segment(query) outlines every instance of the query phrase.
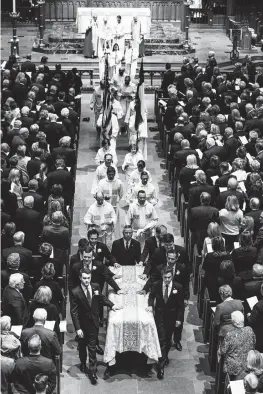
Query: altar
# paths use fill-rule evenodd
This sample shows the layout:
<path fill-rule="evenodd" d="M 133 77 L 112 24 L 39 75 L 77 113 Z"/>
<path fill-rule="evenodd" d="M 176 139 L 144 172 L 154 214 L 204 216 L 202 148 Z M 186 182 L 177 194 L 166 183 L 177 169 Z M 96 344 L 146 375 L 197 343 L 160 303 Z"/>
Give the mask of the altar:
<path fill-rule="evenodd" d="M 99 25 L 102 25 L 104 17 L 107 17 L 109 26 L 114 26 L 117 22 L 117 15 L 120 15 L 127 35 L 131 33 L 131 25 L 133 17 L 137 16 L 141 24 L 141 34 L 146 35 L 150 35 L 151 21 L 151 10 L 148 8 L 103 8 L 105 7 L 91 8 L 79 7 L 77 11 L 76 22 L 78 33 L 85 33 L 87 28 L 90 27 L 90 22 L 94 14 L 95 16 L 96 14 Z"/>

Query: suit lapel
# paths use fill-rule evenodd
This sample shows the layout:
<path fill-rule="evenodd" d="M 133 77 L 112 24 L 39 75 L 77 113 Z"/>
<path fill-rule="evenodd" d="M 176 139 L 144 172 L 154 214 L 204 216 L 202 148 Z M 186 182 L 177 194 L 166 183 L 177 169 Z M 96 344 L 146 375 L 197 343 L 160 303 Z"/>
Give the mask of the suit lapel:
<path fill-rule="evenodd" d="M 92 307 L 89 304 L 88 300 L 81 286 L 80 287 L 80 293 L 79 291 L 80 299 L 81 299 L 83 304 L 89 309 Z"/>

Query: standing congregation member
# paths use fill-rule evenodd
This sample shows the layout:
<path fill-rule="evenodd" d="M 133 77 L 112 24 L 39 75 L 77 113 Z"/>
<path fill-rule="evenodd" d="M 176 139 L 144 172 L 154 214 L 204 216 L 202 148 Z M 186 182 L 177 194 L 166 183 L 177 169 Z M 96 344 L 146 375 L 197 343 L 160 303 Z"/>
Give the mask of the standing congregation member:
<path fill-rule="evenodd" d="M 95 195 L 96 201 L 90 206 L 84 218 L 84 223 L 87 227 L 87 229 L 94 228 L 98 230 L 100 240 L 104 240 L 107 246 L 110 247 L 112 243 L 112 239 L 116 223 L 116 214 L 111 204 L 105 201 L 104 193 L 98 192 Z"/>
<path fill-rule="evenodd" d="M 130 204 L 126 217 L 125 221 L 127 225 L 131 225 L 133 229 L 133 234 L 134 238 L 138 240 L 143 246 L 145 239 L 152 235 L 153 230 L 157 224 L 158 220 L 157 214 L 153 205 L 146 201 L 146 195 L 145 191 L 139 191 L 138 193 L 136 202 Z"/>
<path fill-rule="evenodd" d="M 18 359 L 12 374 L 12 380 L 13 380 L 15 389 L 20 393 L 35 393 L 34 383 L 36 375 L 42 373 L 48 377 L 48 387 L 46 393 L 48 394 L 52 394 L 55 389 L 56 385 L 56 368 L 54 363 L 51 359 L 44 357 L 40 354 L 41 348 L 41 340 L 38 334 L 34 334 L 28 341 L 28 345 L 29 355 Z"/>
<path fill-rule="evenodd" d="M 132 238 L 133 232 L 131 225 L 125 225 L 123 229 L 123 238 L 114 241 L 112 247 L 112 256 L 116 259 L 118 266 L 127 265 L 134 265 L 140 263 L 140 257 L 141 253 L 140 242 Z"/>
<path fill-rule="evenodd" d="M 71 313 L 72 321 L 79 339 L 79 356 L 81 364 L 80 368 L 82 372 L 86 372 L 87 351 L 86 346 L 88 347 L 89 357 L 89 376 L 92 384 L 95 385 L 98 379 L 97 374 L 97 368 L 96 345 L 98 340 L 99 328 L 99 320 L 100 304 L 105 305 L 114 311 L 121 308 L 116 306 L 105 297 L 102 294 L 99 285 L 96 283 L 91 283 L 91 271 L 84 269 L 80 271 L 80 280 L 81 284 L 73 289 L 72 293 L 70 309 Z"/>
<path fill-rule="evenodd" d="M 157 365 L 157 379 L 163 379 L 164 373 L 164 366 L 169 364 L 169 360 L 168 356 L 171 346 L 171 340 L 175 328 L 181 326 L 184 319 L 184 300 L 183 291 L 181 285 L 176 282 L 173 282 L 172 278 L 173 278 L 172 270 L 166 267 L 162 272 L 162 279 L 154 284 L 148 299 L 148 307 L 146 310 L 149 312 L 155 311 L 155 320 L 159 338 L 162 356 Z"/>

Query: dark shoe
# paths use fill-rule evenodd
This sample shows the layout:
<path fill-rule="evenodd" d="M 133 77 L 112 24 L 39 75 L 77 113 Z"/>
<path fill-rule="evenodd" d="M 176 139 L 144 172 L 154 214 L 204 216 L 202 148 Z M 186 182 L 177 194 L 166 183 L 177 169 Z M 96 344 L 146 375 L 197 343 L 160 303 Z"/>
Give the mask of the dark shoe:
<path fill-rule="evenodd" d="M 180 342 L 178 341 L 179 342 L 175 342 L 175 347 L 178 351 L 182 351 L 182 346 Z"/>
<path fill-rule="evenodd" d="M 97 373 L 91 373 L 90 376 L 90 380 L 92 385 L 96 385 L 97 383 L 98 378 L 96 374 Z"/>
<path fill-rule="evenodd" d="M 87 368 L 85 363 L 81 363 L 80 366 L 80 371 L 84 373 L 88 372 L 87 371 Z"/>
<path fill-rule="evenodd" d="M 82 121 L 89 122 L 90 121 L 90 117 L 86 117 L 82 119 Z"/>
<path fill-rule="evenodd" d="M 160 380 L 162 380 L 164 376 L 164 369 L 160 367 L 158 367 L 157 372 L 157 378 Z"/>
<path fill-rule="evenodd" d="M 104 373 L 104 380 L 108 380 L 113 374 L 111 368 L 109 367 L 107 367 Z"/>
<path fill-rule="evenodd" d="M 164 366 L 168 366 L 169 365 L 169 361 L 168 357 L 165 359 Z"/>
<path fill-rule="evenodd" d="M 104 350 L 98 345 L 96 345 L 96 353 L 100 355 L 104 355 Z"/>

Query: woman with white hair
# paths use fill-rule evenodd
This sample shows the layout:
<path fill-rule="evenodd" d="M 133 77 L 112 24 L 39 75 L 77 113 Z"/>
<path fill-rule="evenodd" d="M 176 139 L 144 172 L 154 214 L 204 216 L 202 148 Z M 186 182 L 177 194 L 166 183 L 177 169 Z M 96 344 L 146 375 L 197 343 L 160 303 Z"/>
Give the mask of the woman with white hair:
<path fill-rule="evenodd" d="M 233 326 L 233 330 L 227 333 L 221 346 L 219 352 L 224 358 L 224 364 L 223 368 L 224 372 L 229 374 L 232 381 L 239 373 L 246 368 L 247 359 L 247 355 L 250 350 L 254 350 L 256 341 L 255 335 L 251 327 L 244 327 L 244 316 L 242 312 L 238 311 L 231 312 L 231 321 Z"/>
<path fill-rule="evenodd" d="M 1 334 L 1 355 L 15 359 L 16 359 L 21 356 L 20 352 L 21 344 L 16 334 L 14 334 L 11 330 L 11 319 L 10 317 L 5 315 L 0 318 Z"/>
<path fill-rule="evenodd" d="M 192 154 L 187 156 L 186 161 L 186 166 L 182 168 L 179 174 L 179 181 L 182 188 L 182 191 L 184 195 L 186 200 L 188 200 L 188 195 L 191 184 L 191 182 L 195 182 L 195 172 L 201 168 L 197 165 L 197 159 L 195 155 Z"/>
<path fill-rule="evenodd" d="M 23 190 L 22 186 L 20 182 L 20 178 L 21 174 L 19 170 L 17 169 L 11 169 L 11 170 L 8 177 L 8 181 L 10 185 L 10 192 L 15 194 L 17 198 L 17 202 L 18 208 L 22 208 L 23 206 L 23 198 L 22 200 L 23 194 Z"/>
<path fill-rule="evenodd" d="M 253 374 L 257 377 L 258 381 L 258 386 L 257 388 L 259 393 L 263 393 L 263 354 L 256 350 L 251 350 L 248 352 L 247 359 L 247 363 L 246 368 L 242 372 L 237 375 L 236 380 L 240 380 L 245 378 L 248 374 Z"/>

